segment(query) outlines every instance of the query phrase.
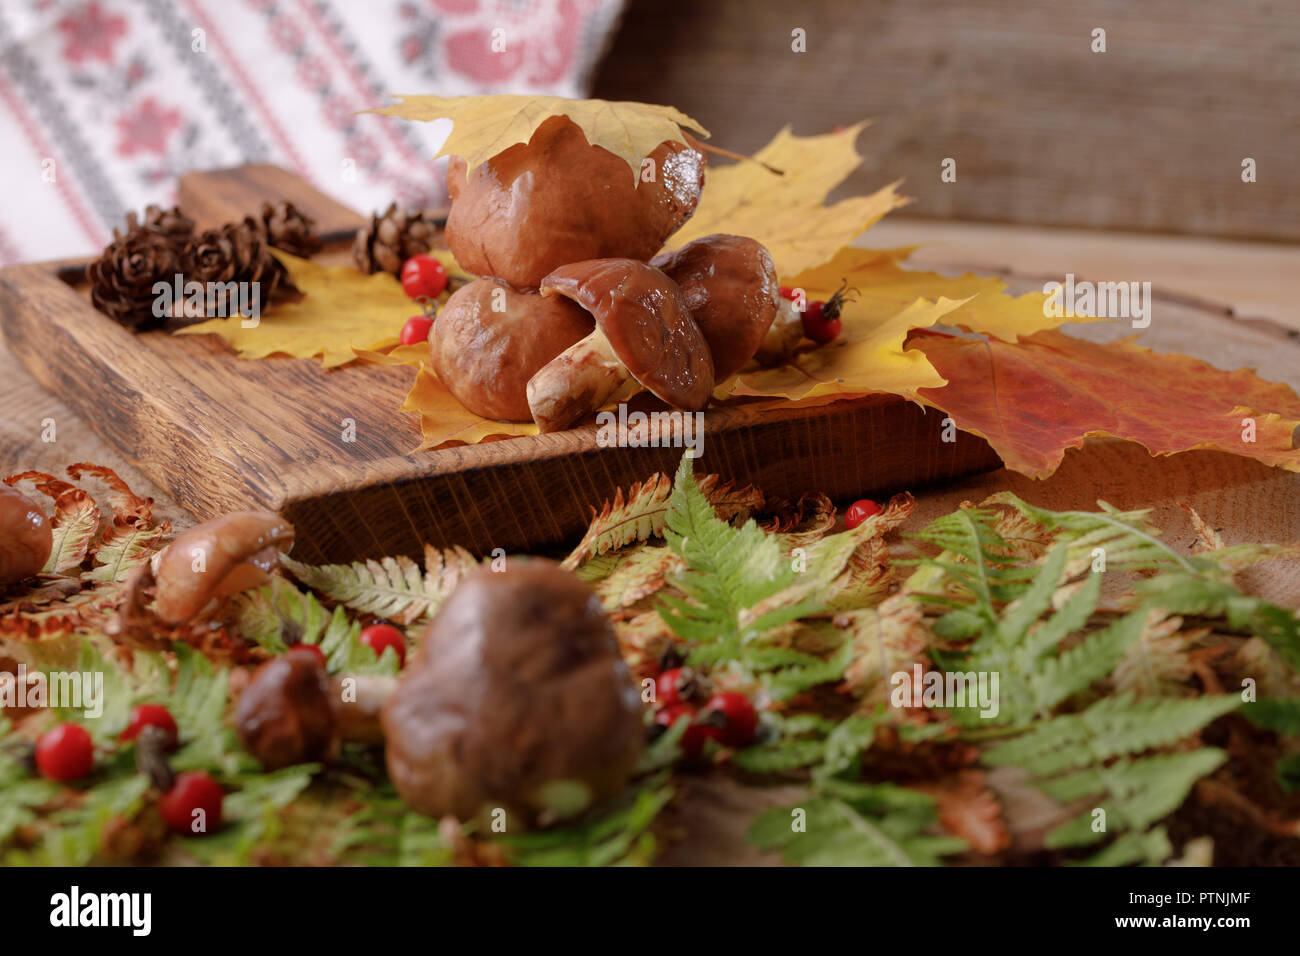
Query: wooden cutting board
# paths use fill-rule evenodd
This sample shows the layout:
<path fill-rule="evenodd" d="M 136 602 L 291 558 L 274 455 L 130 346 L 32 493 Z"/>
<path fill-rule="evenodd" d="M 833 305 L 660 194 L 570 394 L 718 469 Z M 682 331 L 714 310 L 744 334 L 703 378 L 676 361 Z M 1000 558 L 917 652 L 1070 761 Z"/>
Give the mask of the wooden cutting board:
<path fill-rule="evenodd" d="M 419 551 L 423 543 L 464 546 L 477 553 L 546 550 L 577 538 L 589 519 L 590 505 L 654 472 L 675 470 L 681 449 L 601 448 L 593 423 L 566 432 L 411 453 L 421 440 L 415 419 L 397 411 L 414 377 L 413 369 L 354 365 L 326 372 L 314 361 L 297 359 L 241 360 L 216 336 L 174 336 L 160 331 L 134 335 L 91 308 L 84 285 L 84 261 L 19 265 L 0 271 L 0 316 L 11 350 L 44 387 L 78 411 L 103 438 L 200 520 L 236 508 L 267 508 L 281 512 L 298 528 L 295 556 L 308 561 L 340 561 Z M 984 441 L 960 432 L 956 442 L 941 441 L 941 415 L 892 396 L 877 395 L 811 408 L 757 411 L 743 406 L 708 410 L 700 468 L 790 499 L 815 489 L 838 499 L 924 487 L 1000 465 Z M 341 265 L 362 218 L 276 166 L 246 166 L 237 169 L 189 174 L 180 181 L 180 204 L 203 228 L 255 214 L 264 199 L 289 199 L 315 219 L 328 244 L 320 260 Z M 354 422 L 355 441 L 343 441 L 345 419 Z"/>

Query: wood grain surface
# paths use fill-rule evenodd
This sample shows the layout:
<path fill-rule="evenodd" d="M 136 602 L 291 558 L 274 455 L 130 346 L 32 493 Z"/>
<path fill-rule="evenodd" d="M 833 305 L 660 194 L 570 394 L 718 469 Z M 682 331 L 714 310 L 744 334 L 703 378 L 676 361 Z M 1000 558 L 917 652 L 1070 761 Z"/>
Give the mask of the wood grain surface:
<path fill-rule="evenodd" d="M 1033 0 L 814 0 L 796 4 L 778 0 L 630 0 L 619 32 L 595 76 L 593 96 L 673 104 L 705 125 L 718 146 L 750 153 L 785 123 L 805 136 L 870 117 L 874 122 L 858 143 L 868 162 L 848 183 L 844 194 L 860 194 L 901 177 L 905 193 L 919 200 L 899 215 L 1290 240 L 1300 238 L 1300 7 L 1284 0 L 1076 0 L 1068 3 Z M 1242 158 L 1256 160 L 1257 182 L 1242 183 Z M 940 181 L 943 159 L 956 160 L 957 181 Z M 806 53 L 792 52 L 792 29 L 806 31 Z M 1092 30 L 1106 30 L 1106 53 L 1092 52 Z"/>
<path fill-rule="evenodd" d="M 584 529 L 591 505 L 655 471 L 673 471 L 681 449 L 600 447 L 594 423 L 560 433 L 408 454 L 420 441 L 415 419 L 397 412 L 415 374 L 411 369 L 358 365 L 325 372 L 314 360 L 239 361 L 217 338 L 131 333 L 90 308 L 83 294 L 45 265 L 23 265 L 0 272 L 0 309 L 11 350 L 46 389 L 61 397 L 156 484 L 198 519 L 250 506 L 280 511 L 297 526 L 298 555 L 308 561 L 340 561 L 459 544 L 475 552 L 539 550 L 561 545 Z M 840 498 L 864 489 L 877 494 L 926 486 L 998 464 L 984 441 L 965 435 L 953 444 L 941 441 L 941 417 L 895 397 L 876 395 L 816 407 L 758 411 L 746 406 L 713 408 L 706 415 L 703 449 L 709 470 L 787 498 L 815 489 Z M 285 172 L 269 167 L 246 167 L 239 171 L 191 175 L 182 183 L 182 198 L 204 222 L 228 221 L 257 210 L 262 200 L 288 194 L 301 209 L 329 227 L 348 226 L 348 212 L 303 184 L 289 189 Z"/>

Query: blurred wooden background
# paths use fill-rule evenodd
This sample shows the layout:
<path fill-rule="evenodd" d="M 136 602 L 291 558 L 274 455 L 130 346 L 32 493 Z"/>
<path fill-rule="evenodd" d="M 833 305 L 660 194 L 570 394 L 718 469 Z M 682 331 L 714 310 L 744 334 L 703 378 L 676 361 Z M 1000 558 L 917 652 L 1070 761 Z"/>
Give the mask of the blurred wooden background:
<path fill-rule="evenodd" d="M 718 145 L 750 153 L 786 123 L 806 135 L 871 116 L 875 121 L 858 142 L 867 162 L 846 188 L 858 193 L 900 177 L 915 203 L 898 215 L 1280 240 L 1300 240 L 1300 2 L 1289 0 L 817 0 L 798 3 L 758 0 L 629 0 L 624 21 L 595 77 L 593 96 L 674 104 L 703 123 Z M 1241 182 L 1243 157 L 1257 161 L 1257 183 Z M 956 159 L 957 182 L 940 182 L 941 162 Z M 791 30 L 806 30 L 806 53 L 791 52 Z M 1091 52 L 1093 28 L 1106 30 L 1106 53 Z"/>

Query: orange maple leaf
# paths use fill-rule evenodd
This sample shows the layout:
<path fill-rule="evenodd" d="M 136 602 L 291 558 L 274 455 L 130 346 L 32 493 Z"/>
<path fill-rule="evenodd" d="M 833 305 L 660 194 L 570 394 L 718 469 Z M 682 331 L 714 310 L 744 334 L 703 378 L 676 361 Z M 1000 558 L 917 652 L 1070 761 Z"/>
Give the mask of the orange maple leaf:
<path fill-rule="evenodd" d="M 1060 464 L 1067 448 L 1081 446 L 1087 436 L 1111 436 L 1138 442 L 1155 455 L 1169 455 L 1192 449 L 1213 448 L 1300 472 L 1300 454 L 1292 438 L 1300 424 L 1300 399 L 1289 386 L 1260 379 L 1252 369 L 1225 371 L 1186 355 L 1156 353 L 1127 340 L 1100 345 L 1048 329 L 1023 338 L 1018 343 L 962 338 L 926 331 L 913 332 L 908 345 L 923 352 L 948 383 L 945 387 L 918 389 L 921 400 L 949 414 L 957 427 L 985 438 L 1009 468 L 1036 479 L 1049 476 Z"/>

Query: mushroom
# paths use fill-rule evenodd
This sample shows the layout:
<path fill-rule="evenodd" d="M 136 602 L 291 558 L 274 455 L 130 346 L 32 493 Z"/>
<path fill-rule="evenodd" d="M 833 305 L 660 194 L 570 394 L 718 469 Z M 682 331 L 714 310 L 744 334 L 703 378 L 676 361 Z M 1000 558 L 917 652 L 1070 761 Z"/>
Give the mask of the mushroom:
<path fill-rule="evenodd" d="M 452 157 L 447 167 L 447 186 L 452 201 L 444 236 L 458 263 L 474 274 L 499 277 L 520 288 L 536 288 L 544 277 L 558 266 L 594 258 L 625 257 L 648 260 L 693 213 L 702 191 L 705 163 L 703 153 L 682 142 L 665 141 L 647 156 L 654 178 L 633 172 L 624 160 L 603 148 L 590 145 L 581 129 L 565 116 L 553 116 L 540 125 L 527 144 L 517 143 L 466 173 L 467 163 L 459 157 Z"/>
<path fill-rule="evenodd" d="M 565 299 L 518 291 L 497 279 L 479 279 L 457 290 L 440 310 L 429 337 L 434 372 L 457 399 L 472 413 L 496 420 L 527 421 L 531 419 L 525 384 L 540 368 L 593 331 L 594 319 L 577 305 Z"/>
<path fill-rule="evenodd" d="M 52 529 L 46 516 L 36 504 L 16 489 L 0 483 L 0 586 L 40 573 L 51 553 L 53 544 Z"/>
<path fill-rule="evenodd" d="M 376 745 L 384 740 L 378 712 L 397 686 L 396 677 L 359 675 L 331 678 L 317 656 L 292 650 L 261 665 L 240 697 L 235 712 L 235 724 L 244 746 L 267 770 L 305 762 L 324 760 L 336 754 L 342 741 Z"/>
<path fill-rule="evenodd" d="M 770 253 L 762 244 L 751 238 L 714 233 L 693 241 L 675 251 L 658 256 L 651 262 L 678 285 L 694 319 L 708 343 L 717 383 L 727 380 L 753 357 L 769 331 L 781 300 L 776 273 Z"/>
<path fill-rule="evenodd" d="M 569 811 L 617 793 L 626 785 L 635 767 L 644 738 L 642 707 L 637 689 L 622 658 L 614 632 L 596 596 L 586 584 L 550 560 L 515 561 L 503 573 L 482 567 L 469 575 L 449 597 L 423 636 L 419 658 L 403 676 L 382 714 L 390 778 L 404 801 L 422 814 L 470 819 L 486 808 L 504 808 L 533 823 L 553 820 L 561 794 Z"/>
<path fill-rule="evenodd" d="M 187 529 L 171 541 L 152 561 L 135 569 L 128 580 L 124 599 L 111 632 L 146 637 L 155 621 L 175 628 L 200 616 L 215 598 L 247 589 L 265 581 L 268 572 L 278 565 L 278 555 L 291 549 L 295 533 L 292 524 L 270 511 L 246 511 L 229 513 Z M 153 597 L 153 608 L 145 608 L 151 592 Z"/>
<path fill-rule="evenodd" d="M 606 402 L 630 376 L 672 407 L 695 412 L 707 406 L 714 384 L 714 370 L 708 347 L 676 283 L 654 267 L 632 259 L 599 259 L 565 265 L 546 276 L 541 285 L 542 296 L 561 295 L 578 303 L 595 318 L 596 329 L 541 368 L 527 383 L 527 397 L 532 416 L 544 433 L 565 429 Z"/>

